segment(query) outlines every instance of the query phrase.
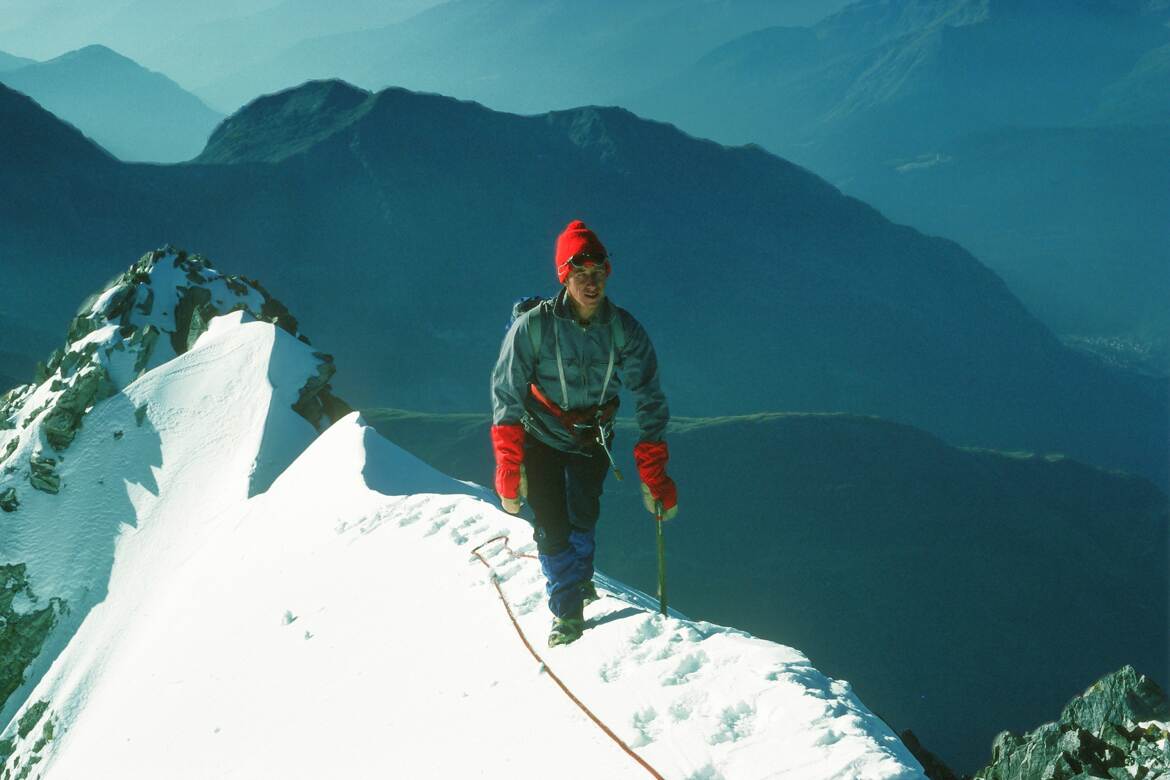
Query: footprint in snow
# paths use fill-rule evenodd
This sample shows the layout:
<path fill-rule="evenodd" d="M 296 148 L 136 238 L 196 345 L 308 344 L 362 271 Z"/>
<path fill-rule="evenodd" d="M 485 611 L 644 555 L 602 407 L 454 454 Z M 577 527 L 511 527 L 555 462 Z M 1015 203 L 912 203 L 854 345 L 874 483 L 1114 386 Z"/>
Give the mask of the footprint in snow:
<path fill-rule="evenodd" d="M 536 609 L 542 603 L 543 598 L 541 593 L 532 593 L 526 598 L 516 604 L 516 612 L 520 615 L 527 615 Z"/>
<path fill-rule="evenodd" d="M 697 653 L 686 655 L 673 672 L 662 679 L 662 686 L 682 685 L 688 682 L 701 670 L 708 660 L 706 654 L 701 651 Z"/>
<path fill-rule="evenodd" d="M 656 733 L 655 722 L 658 716 L 656 711 L 652 706 L 635 713 L 632 718 L 632 725 L 635 731 L 635 738 L 630 742 L 630 746 L 635 748 L 647 746 L 656 739 Z"/>
<path fill-rule="evenodd" d="M 398 527 L 406 527 L 415 523 L 422 518 L 422 512 L 414 511 L 406 514 L 398 520 Z"/>
<path fill-rule="evenodd" d="M 696 772 L 687 776 L 686 780 L 725 780 L 724 776 L 717 771 L 713 765 L 709 764 Z"/>
<path fill-rule="evenodd" d="M 680 698 L 669 705 L 668 712 L 673 722 L 677 723 L 689 719 L 694 711 L 695 707 L 694 701 L 689 698 Z"/>
<path fill-rule="evenodd" d="M 636 647 L 649 640 L 657 637 L 661 634 L 663 630 L 660 619 L 655 616 L 648 616 L 635 630 L 630 640 L 630 644 Z"/>
<path fill-rule="evenodd" d="M 523 568 L 519 564 L 513 561 L 509 561 L 509 563 L 493 568 L 496 575 L 496 580 L 502 584 L 508 581 Z"/>
<path fill-rule="evenodd" d="M 671 658 L 676 654 L 675 645 L 669 643 L 666 644 L 653 656 L 654 660 L 665 660 Z"/>
<path fill-rule="evenodd" d="M 725 708 L 720 716 L 720 725 L 718 730 L 708 738 L 712 745 L 727 742 L 736 742 L 748 736 L 752 733 L 754 722 L 755 710 L 745 702 L 741 701 L 733 707 Z"/>
<path fill-rule="evenodd" d="M 828 728 L 814 740 L 814 745 L 825 747 L 833 745 L 840 741 L 844 735 L 835 729 Z"/>
<path fill-rule="evenodd" d="M 621 677 L 621 666 L 620 661 L 615 660 L 604 663 L 599 670 L 599 676 L 602 681 L 606 683 L 614 682 Z"/>

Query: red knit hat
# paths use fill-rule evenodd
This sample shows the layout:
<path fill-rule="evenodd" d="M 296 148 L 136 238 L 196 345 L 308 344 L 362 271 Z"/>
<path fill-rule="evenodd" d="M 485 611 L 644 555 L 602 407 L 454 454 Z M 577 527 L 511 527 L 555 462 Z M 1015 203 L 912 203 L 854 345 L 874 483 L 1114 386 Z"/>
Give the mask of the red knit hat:
<path fill-rule="evenodd" d="M 572 220 L 557 238 L 555 259 L 557 272 L 560 283 L 564 284 L 572 269 L 571 264 L 567 261 L 580 254 L 587 254 L 599 258 L 603 258 L 607 277 L 611 272 L 611 267 L 607 251 L 594 232 L 587 227 L 581 220 Z"/>

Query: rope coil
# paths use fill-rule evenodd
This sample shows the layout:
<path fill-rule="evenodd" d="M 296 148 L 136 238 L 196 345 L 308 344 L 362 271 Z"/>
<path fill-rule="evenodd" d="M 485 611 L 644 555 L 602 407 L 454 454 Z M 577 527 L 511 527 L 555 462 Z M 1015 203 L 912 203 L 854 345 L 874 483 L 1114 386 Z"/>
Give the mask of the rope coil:
<path fill-rule="evenodd" d="M 540 665 L 542 669 L 581 710 L 608 736 L 626 753 L 645 769 L 650 775 L 658 780 L 666 779 L 640 756 L 581 701 L 553 671 L 548 664 L 537 652 L 524 634 L 508 601 L 504 595 L 494 568 L 480 552 L 482 548 L 495 542 L 502 541 L 504 548 L 512 558 L 526 558 L 537 559 L 535 555 L 518 553 L 510 547 L 508 535 L 499 535 L 473 548 L 472 553 L 491 573 L 490 579 L 517 633 L 525 647 Z"/>

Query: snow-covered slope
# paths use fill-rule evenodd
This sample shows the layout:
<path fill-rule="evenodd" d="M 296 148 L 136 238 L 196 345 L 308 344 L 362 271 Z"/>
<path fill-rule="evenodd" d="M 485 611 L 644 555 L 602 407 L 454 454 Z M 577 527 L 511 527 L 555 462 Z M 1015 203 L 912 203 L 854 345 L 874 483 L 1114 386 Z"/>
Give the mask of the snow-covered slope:
<path fill-rule="evenodd" d="M 895 735 L 853 695 L 848 684 L 826 678 L 800 652 L 719 626 L 655 614 L 644 596 L 608 579 L 601 582 L 605 597 L 587 610 L 590 628 L 574 645 L 548 650 L 542 579 L 525 522 L 495 509 L 482 489 L 447 478 L 395 447 L 351 413 L 320 434 L 291 407 L 305 408 L 305 387 L 320 389 L 322 357 L 287 331 L 238 311 L 210 318 L 179 355 L 157 351 L 137 379 L 115 353 L 100 361 L 110 379 L 56 465 L 59 493 L 23 490 L 15 512 L 3 515 L 0 562 L 25 563 L 31 589 L 72 604 L 93 604 L 68 632 L 59 626 L 5 709 L 0 736 L 1 777 L 558 777 L 645 777 L 649 769 L 671 778 L 920 778 L 921 769 Z M 10 403 L 19 440 L 10 462 L 47 452 L 43 420 L 22 424 L 45 399 L 49 380 Z M 211 289 L 214 302 L 223 277 L 204 267 L 198 278 L 176 287 Z M 192 269 L 157 261 L 151 290 L 168 290 L 165 267 Z M 100 327 L 88 334 L 102 356 L 113 335 Z M 556 684 L 556 678 L 593 714 L 596 723 Z M 88 311 L 110 311 L 108 293 Z M 517 632 L 527 637 L 542 660 L 534 658 Z M 19 466 L 0 487 L 21 476 Z"/>

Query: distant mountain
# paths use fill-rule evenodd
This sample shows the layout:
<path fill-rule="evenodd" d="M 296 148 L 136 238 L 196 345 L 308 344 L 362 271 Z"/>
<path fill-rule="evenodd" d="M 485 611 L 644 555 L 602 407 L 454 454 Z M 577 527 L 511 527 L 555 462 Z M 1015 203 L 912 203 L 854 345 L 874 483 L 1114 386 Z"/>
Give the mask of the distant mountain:
<path fill-rule="evenodd" d="M 250 64 L 218 82 L 201 88 L 199 93 L 215 105 L 237 106 L 261 92 L 278 91 L 308 79 L 341 78 L 370 89 L 399 86 L 476 100 L 496 109 L 528 113 L 610 101 L 612 96 L 636 88 L 647 88 L 711 48 L 744 33 L 770 25 L 811 23 L 845 4 L 848 0 L 796 0 L 780 3 L 763 0 L 647 0 L 637 3 L 603 0 L 584 7 L 569 0 L 464 0 L 443 3 L 396 24 L 306 40 L 264 63 Z"/>
<path fill-rule="evenodd" d="M 1081 123 L 1094 115 L 1106 89 L 1128 76 L 1148 53 L 1170 42 L 1170 29 L 1136 2 L 1087 1 L 1073 5 L 1047 2 L 862 0 L 808 29 L 762 28 L 710 51 L 691 67 L 649 92 L 628 91 L 621 103 L 648 115 L 672 121 L 691 131 L 723 140 L 755 141 L 786 154 L 834 179 L 855 174 L 858 164 L 928 152 L 957 135 L 1006 126 L 1054 126 Z"/>
<path fill-rule="evenodd" d="M 0 51 L 0 73 L 12 70 L 35 63 L 35 60 L 30 59 L 13 55 Z"/>
<path fill-rule="evenodd" d="M 641 114 L 675 123 L 685 130 L 726 143 L 754 142 L 810 168 L 899 221 L 961 241 L 998 272 L 1044 321 L 1063 335 L 1111 338 L 1166 332 L 1170 325 L 1166 307 L 1149 303 L 1164 299 L 1170 240 L 1160 196 L 1165 187 L 1168 148 L 1161 142 L 1170 114 L 1170 13 L 1158 2 L 1091 0 L 1070 4 L 1039 0 L 862 0 L 811 27 L 760 29 L 705 53 L 697 62 L 647 92 L 628 91 L 615 100 Z M 1109 268 L 1108 290 L 1150 290 L 1135 301 L 1095 293 L 1103 268 Z M 900 174 L 924 161 L 963 156 L 964 163 L 908 176 Z M 1133 139 L 1154 158 L 1145 161 L 1125 144 Z M 1124 228 L 1109 218 L 1117 210 L 1125 210 Z M 1134 132 L 1133 124 L 1158 125 L 1162 129 Z M 988 135 L 996 136 L 997 151 L 986 149 Z M 1060 176 L 1034 179 L 1058 167 Z M 1089 134 L 1085 127 L 1115 128 Z"/>
<path fill-rule="evenodd" d="M 1168 558 L 1170 527 L 1167 496 L 1146 481 L 1101 471 L 1067 459 L 954 448 L 921 431 L 879 419 L 842 415 L 771 414 L 719 419 L 677 419 L 667 433 L 672 455 L 669 471 L 680 487 L 680 516 L 666 526 L 668 589 L 672 604 L 692 617 L 743 626 L 757 635 L 803 647 L 820 668 L 853 680 L 859 693 L 895 730 L 912 729 L 929 749 L 958 771 L 970 773 L 988 763 L 995 734 L 1006 729 L 1022 732 L 1059 711 L 1073 691 L 1126 664 L 1163 673 L 1168 667 Z M 369 409 L 362 413 L 383 435 L 450 475 L 490 486 L 494 474 L 487 415 L 438 415 Z M 641 506 L 630 449 L 638 433 L 631 421 L 619 426 L 615 454 L 627 480 L 607 482 L 597 548 L 601 570 L 652 593 L 656 583 L 656 552 L 651 522 Z"/>
<path fill-rule="evenodd" d="M 262 10 L 175 30 L 170 35 L 154 36 L 136 43 L 140 48 L 133 50 L 138 61 L 165 71 L 179 82 L 206 98 L 205 86 L 226 80 L 231 81 L 239 73 L 280 55 L 285 50 L 305 40 L 395 24 L 438 4 L 444 0 L 349 0 L 345 3 L 326 5 L 314 0 L 284 0 Z M 234 110 L 243 102 L 254 97 L 265 89 L 244 87 L 239 101 L 211 102 L 217 109 Z"/>
<path fill-rule="evenodd" d="M 937 152 L 872 171 L 853 180 L 849 189 L 867 202 L 880 203 L 883 214 L 895 221 L 912 224 L 928 233 L 952 237 L 997 271 L 1036 315 L 1060 334 L 1084 338 L 1109 334 L 1147 347 L 1147 367 L 1170 374 L 1170 223 L 1160 215 L 1170 214 L 1170 124 L 1143 126 L 1009 128 L 962 136 L 939 147 Z"/>
<path fill-rule="evenodd" d="M 0 83 L 0 137 L 5 141 L 0 147 L 0 161 L 4 162 L 3 174 L 40 175 L 39 184 L 67 171 L 108 171 L 117 163 L 108 153 L 75 128 L 61 121 L 27 96 Z M 42 214 L 29 207 L 29 214 Z M 14 177 L 8 182 L 15 184 L 20 178 Z M 9 208 L 16 204 L 11 198 Z M 25 193 L 26 198 L 33 193 Z"/>
<path fill-rule="evenodd" d="M 21 176 L 23 189 L 67 188 L 65 216 L 47 208 L 14 220 L 20 231 L 0 231 L 0 252 L 17 271 L 0 304 L 32 320 L 61 314 L 27 269 L 52 270 L 62 285 L 96 286 L 120 246 L 166 235 L 226 258 L 247 257 L 264 277 L 280 279 L 282 300 L 337 330 L 324 334 L 342 359 L 366 368 L 342 393 L 357 403 L 390 401 L 430 410 L 468 410 L 487 405 L 487 380 L 512 299 L 554 289 L 551 255 L 555 235 L 572 216 L 594 224 L 614 256 L 613 299 L 630 307 L 654 337 L 675 412 L 742 413 L 764 410 L 853 411 L 910 422 L 959 443 L 1068 453 L 1093 462 L 1165 478 L 1167 401 L 1164 383 L 1109 368 L 1066 348 L 1011 296 L 1002 281 L 957 245 L 900 227 L 810 173 L 756 148 L 725 148 L 617 109 L 587 108 L 530 117 L 496 113 L 477 105 L 395 89 L 372 94 L 343 85 L 317 82 L 253 104 L 223 123 L 196 164 L 177 166 L 77 166 L 65 180 Z M 0 202 L 0 219 L 11 219 L 12 204 Z"/>
<path fill-rule="evenodd" d="M 1101 95 L 1098 109 L 1092 120 L 1095 124 L 1112 123 L 1131 125 L 1149 125 L 1170 123 L 1170 72 L 1170 43 L 1146 53 L 1124 77 L 1105 88 Z"/>
<path fill-rule="evenodd" d="M 162 74 L 146 70 L 132 61 L 103 46 L 93 45 L 50 60 L 0 74 L 5 84 L 32 97 L 52 112 L 77 126 L 121 159 L 131 161 L 174 162 L 190 159 L 200 151 L 211 131 L 222 117 Z"/>
<path fill-rule="evenodd" d="M 217 20 L 252 14 L 276 4 L 280 0 L 206 0 L 196 3 L 173 0 L 116 0 L 95 4 L 89 0 L 56 0 L 51 3 L 16 2 L 6 4 L 4 18 L 0 20 L 0 49 L 19 51 L 39 59 L 48 59 L 63 52 L 99 43 L 136 58 L 138 47 L 149 47 L 153 39 L 172 31 L 187 30 Z"/>
<path fill-rule="evenodd" d="M 258 98 L 243 112 L 228 118 L 218 126 L 195 162 L 217 164 L 247 162 L 277 163 L 295 155 L 306 152 L 361 119 L 375 104 L 369 92 L 338 81 L 308 82 L 296 90 Z"/>

